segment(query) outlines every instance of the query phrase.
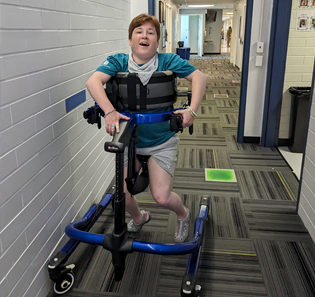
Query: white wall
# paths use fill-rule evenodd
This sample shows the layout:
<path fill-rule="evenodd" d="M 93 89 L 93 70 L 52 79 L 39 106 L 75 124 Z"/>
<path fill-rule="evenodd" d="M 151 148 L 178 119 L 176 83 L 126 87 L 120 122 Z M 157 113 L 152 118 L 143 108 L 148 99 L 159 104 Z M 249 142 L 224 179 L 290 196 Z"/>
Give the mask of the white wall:
<path fill-rule="evenodd" d="M 246 0 L 240 0 L 234 4 L 233 22 L 231 40 L 231 53 L 232 51 L 231 58 L 230 58 L 232 63 L 234 62 L 236 66 L 240 69 L 242 69 L 243 50 L 244 34 L 243 30 L 241 29 L 240 31 L 240 27 L 244 26 L 246 18 L 245 11 Z M 253 23 L 255 23 L 258 21 L 253 18 Z M 240 34 L 241 31 L 241 36 Z"/>
<path fill-rule="evenodd" d="M 315 173 L 315 91 L 313 88 L 313 94 L 311 112 L 307 141 L 302 179 L 301 193 L 300 194 L 299 208 L 298 212 L 310 234 L 315 243 L 315 177 L 314 179 Z"/>
<path fill-rule="evenodd" d="M 249 62 L 249 73 L 247 85 L 246 106 L 245 118 L 244 135 L 246 137 L 260 137 L 261 135 L 262 124 L 264 105 L 266 80 L 268 55 L 272 10 L 273 0 L 263 0 L 263 2 L 258 1 L 254 1 L 253 14 Z M 256 51 L 258 41 L 264 42 L 264 54 L 257 54 Z M 263 66 L 256 66 L 256 56 L 260 55 L 263 55 Z"/>
<path fill-rule="evenodd" d="M 310 87 L 311 85 L 314 58 L 315 38 L 315 31 L 307 31 L 302 32 L 296 30 L 297 16 L 298 12 L 310 12 L 314 13 L 315 9 L 298 9 L 296 1 L 292 1 L 292 5 L 290 26 L 288 48 L 284 84 L 280 123 L 279 130 L 279 139 L 289 139 L 292 133 L 291 129 L 292 127 L 290 123 L 291 117 L 291 109 L 292 97 L 289 91 L 290 86 L 302 87 Z"/>
<path fill-rule="evenodd" d="M 88 124 L 82 117 L 82 112 L 93 103 L 87 92 L 85 102 L 67 113 L 65 106 L 66 100 L 77 94 L 84 94 L 86 80 L 110 53 L 129 52 L 127 33 L 130 17 L 130 0 L 101 1 L 79 0 L 66 1 L 62 0 L 46 1 L 24 0 L 0 0 L 0 99 L 1 126 L 0 161 L 0 291 L 1 297 L 27 297 L 46 296 L 50 285 L 46 265 L 55 248 L 59 248 L 68 239 L 63 234 L 65 226 L 77 216 L 81 217 L 93 202 L 99 200 L 113 178 L 114 167 L 113 156 L 104 152 L 103 147 L 104 141 L 109 138 L 104 130 Z"/>
<path fill-rule="evenodd" d="M 132 0 L 132 5 L 130 7 L 130 15 L 131 19 L 132 19 L 138 15 L 144 13 L 148 13 L 148 1 L 146 0 Z"/>

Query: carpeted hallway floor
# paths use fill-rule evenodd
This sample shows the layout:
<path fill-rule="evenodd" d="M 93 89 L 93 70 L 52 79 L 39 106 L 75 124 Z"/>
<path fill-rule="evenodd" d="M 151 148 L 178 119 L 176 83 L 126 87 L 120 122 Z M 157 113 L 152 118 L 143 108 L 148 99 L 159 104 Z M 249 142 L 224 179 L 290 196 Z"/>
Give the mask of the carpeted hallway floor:
<path fill-rule="evenodd" d="M 228 56 L 222 55 L 189 60 L 193 64 L 208 76 L 206 93 L 194 125 L 194 134 L 190 136 L 187 129 L 181 134 L 173 190 L 180 195 L 184 203 L 191 211 L 193 217 L 197 214 L 200 197 L 205 194 L 211 196 L 210 213 L 201 258 L 198 279 L 202 289 L 199 297 L 268 297 L 307 297 L 315 296 L 315 245 L 296 212 L 296 200 L 299 184 L 286 162 L 275 148 L 264 148 L 254 144 L 238 144 L 236 141 L 241 73 L 229 63 Z M 181 281 L 186 267 L 188 256 L 158 256 L 133 252 L 127 256 L 125 274 L 121 282 L 114 282 L 111 254 L 101 247 L 80 244 L 70 261 L 76 263 L 74 288 L 63 296 L 79 297 L 84 296 L 173 297 L 180 296 Z M 150 210 L 153 218 L 135 237 L 140 240 L 172 244 L 176 220 L 174 215 L 154 202 L 149 193 L 145 192 L 137 196 L 142 209 Z M 205 168 L 214 169 L 233 169 L 237 182 L 205 181 Z M 113 225 L 113 214 L 109 208 L 90 231 L 96 233 L 111 232 Z M 190 88 L 190 84 L 182 78 L 178 83 L 179 90 L 186 90 Z M 176 105 L 181 106 L 185 99 L 180 97 Z M 55 296 L 52 290 L 47 297 Z"/>

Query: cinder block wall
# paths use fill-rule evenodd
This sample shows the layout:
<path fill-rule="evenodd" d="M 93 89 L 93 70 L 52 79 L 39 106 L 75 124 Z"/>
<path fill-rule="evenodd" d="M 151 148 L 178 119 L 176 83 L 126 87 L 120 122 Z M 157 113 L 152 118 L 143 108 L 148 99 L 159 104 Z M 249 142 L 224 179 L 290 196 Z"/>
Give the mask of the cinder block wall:
<path fill-rule="evenodd" d="M 82 117 L 83 111 L 94 103 L 85 89 L 85 83 L 94 70 L 111 54 L 119 52 L 129 53 L 127 29 L 130 21 L 130 10 L 131 0 L 51 0 L 47 1 L 29 0 L 0 0 L 0 117 L 1 121 L 0 140 L 0 297 L 27 297 L 46 296 L 50 285 L 46 265 L 53 253 L 67 241 L 64 231 L 65 226 L 75 218 L 82 216 L 94 201 L 98 202 L 112 180 L 114 160 L 112 155 L 104 152 L 103 145 L 106 139 L 110 139 L 103 126 L 101 130 L 88 124 Z"/>
<path fill-rule="evenodd" d="M 298 13 L 303 12 L 314 13 L 315 9 L 311 8 L 298 8 L 298 1 L 292 1 L 292 5 L 290 27 L 288 47 L 286 65 L 284 85 L 282 106 L 279 130 L 279 139 L 289 139 L 292 133 L 290 124 L 291 116 L 291 110 L 292 96 L 289 92 L 289 88 L 292 86 L 301 87 L 310 87 L 311 83 L 314 63 L 315 31 L 306 31 L 302 32 L 296 30 Z"/>

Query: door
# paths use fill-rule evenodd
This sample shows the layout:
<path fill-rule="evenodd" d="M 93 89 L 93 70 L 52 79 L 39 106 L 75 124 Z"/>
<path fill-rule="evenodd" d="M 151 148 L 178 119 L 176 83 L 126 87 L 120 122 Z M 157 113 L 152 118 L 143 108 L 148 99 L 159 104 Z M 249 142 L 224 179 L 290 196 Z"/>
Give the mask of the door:
<path fill-rule="evenodd" d="M 190 47 L 190 53 L 195 54 L 199 53 L 198 52 L 198 36 L 199 30 L 198 25 L 199 27 L 199 22 L 198 15 L 190 15 L 189 18 L 189 37 L 190 35 L 189 43 L 188 47 Z"/>
<path fill-rule="evenodd" d="M 203 54 L 203 26 L 204 28 L 203 23 L 203 17 L 204 16 L 200 15 L 198 17 L 198 55 L 201 57 Z"/>
<path fill-rule="evenodd" d="M 171 5 L 170 7 L 167 3 L 166 5 L 166 12 L 165 19 L 166 37 L 165 35 L 166 41 L 166 51 L 167 53 L 171 53 L 172 51 L 172 16 Z"/>

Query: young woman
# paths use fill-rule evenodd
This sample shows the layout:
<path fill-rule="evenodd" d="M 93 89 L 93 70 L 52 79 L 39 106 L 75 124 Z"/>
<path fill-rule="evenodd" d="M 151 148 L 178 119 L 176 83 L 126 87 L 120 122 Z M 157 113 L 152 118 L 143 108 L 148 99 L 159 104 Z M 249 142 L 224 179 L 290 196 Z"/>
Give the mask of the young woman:
<path fill-rule="evenodd" d="M 92 97 L 105 113 L 105 127 L 108 134 L 113 135 L 115 131 L 119 134 L 119 121 L 130 119 L 116 111 L 106 95 L 103 85 L 118 72 L 128 72 L 137 73 L 143 85 L 147 84 L 154 71 L 172 70 L 179 78 L 185 78 L 192 82 L 192 94 L 190 110 L 175 111 L 183 115 L 183 127 L 188 127 L 194 122 L 194 113 L 197 113 L 199 106 L 204 94 L 206 82 L 206 76 L 186 61 L 175 54 L 161 54 L 157 53 L 160 35 L 160 25 L 158 20 L 153 16 L 145 14 L 140 14 L 131 21 L 129 28 L 129 44 L 131 48 L 131 54 L 117 54 L 110 56 L 106 60 L 87 81 L 86 85 Z M 189 234 L 190 211 L 183 204 L 180 197 L 175 193 L 171 191 L 172 177 L 174 173 L 177 151 L 178 135 L 170 130 L 168 122 L 154 124 L 143 124 L 138 126 L 138 135 L 137 154 L 151 155 L 148 161 L 148 166 L 150 182 L 150 190 L 153 197 L 158 204 L 177 213 L 177 226 L 175 232 L 175 242 L 184 242 Z M 150 221 L 152 215 L 146 210 L 140 211 L 136 197 L 129 193 L 125 183 L 126 203 L 126 209 L 132 218 L 128 225 L 128 232 L 138 232 L 144 224 Z M 161 112 L 173 109 L 171 108 L 163 108 L 155 111 Z M 127 175 L 126 161 L 123 174 Z M 137 160 L 137 168 L 140 168 L 140 164 Z"/>

